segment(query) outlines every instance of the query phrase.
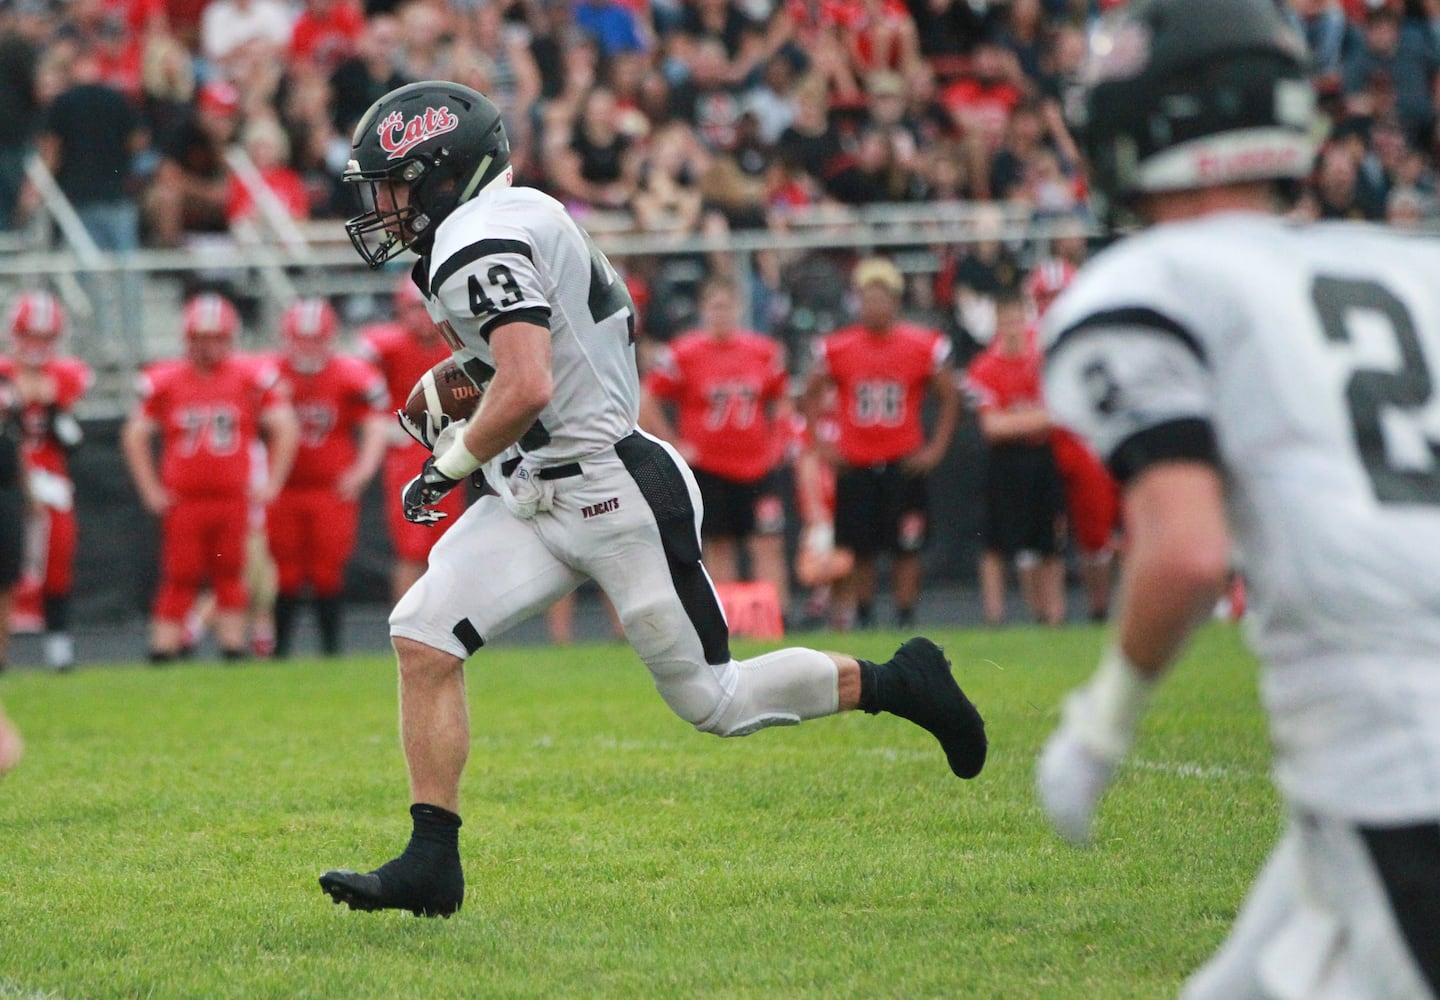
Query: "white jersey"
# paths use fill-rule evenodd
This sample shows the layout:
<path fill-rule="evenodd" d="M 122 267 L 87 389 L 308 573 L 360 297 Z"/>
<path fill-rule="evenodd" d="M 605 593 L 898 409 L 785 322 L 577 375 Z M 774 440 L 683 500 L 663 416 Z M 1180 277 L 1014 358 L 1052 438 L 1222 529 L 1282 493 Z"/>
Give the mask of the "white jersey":
<path fill-rule="evenodd" d="M 1046 316 L 1047 398 L 1059 420 L 1081 431 L 1122 475 L 1166 456 L 1193 457 L 1211 449 L 1225 475 L 1229 510 L 1249 588 L 1249 638 L 1266 665 L 1263 686 L 1276 749 L 1277 781 L 1291 800 L 1336 815 L 1375 822 L 1440 816 L 1440 243 L 1350 223 L 1301 225 L 1254 214 L 1232 214 L 1155 228 L 1100 254 Z"/>
<path fill-rule="evenodd" d="M 639 385 L 634 342 L 634 307 L 623 280 L 558 201 L 535 189 L 497 185 L 460 206 L 444 220 L 419 270 L 431 317 L 439 325 L 458 361 L 470 372 L 493 373 L 494 360 L 489 343 L 490 331 L 505 322 L 526 321 L 550 328 L 554 395 L 533 427 L 520 439 L 520 448 L 537 466 L 557 465 L 593 455 L 629 434 L 637 425 Z"/>

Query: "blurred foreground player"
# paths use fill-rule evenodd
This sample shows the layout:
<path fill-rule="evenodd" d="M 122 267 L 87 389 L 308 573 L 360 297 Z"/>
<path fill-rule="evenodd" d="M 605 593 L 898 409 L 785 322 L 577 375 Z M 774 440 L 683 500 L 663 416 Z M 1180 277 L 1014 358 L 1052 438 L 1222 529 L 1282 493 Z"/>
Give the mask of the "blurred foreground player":
<path fill-rule="evenodd" d="M 177 656 L 183 643 L 185 616 L 208 581 L 216 596 L 215 630 L 223 658 L 234 660 L 245 656 L 245 620 L 249 601 L 243 577 L 250 504 L 268 506 L 289 474 L 299 436 L 294 413 L 274 367 L 236 358 L 233 351 L 240 323 L 232 303 L 218 294 L 205 293 L 188 300 L 182 313 L 185 357 L 152 364 L 141 377 L 139 399 L 121 434 L 128 467 L 145 508 L 162 519 L 161 579 L 152 614 L 150 653 L 152 662 L 164 662 Z M 269 469 L 252 489 L 250 448 L 257 436 L 264 436 Z M 161 444 L 158 464 L 152 447 L 158 435 Z"/>
<path fill-rule="evenodd" d="M 1306 54 L 1270 0 L 1135 0 L 1095 38 L 1083 135 L 1098 190 L 1154 227 L 1095 258 L 1046 318 L 1047 396 L 1059 419 L 1086 435 L 1122 482 L 1127 545 L 1117 600 L 1113 639 L 1091 681 L 1071 696 L 1038 764 L 1039 793 L 1048 817 L 1068 840 L 1088 841 L 1095 807 L 1127 753 L 1156 683 L 1227 584 L 1233 532 L 1249 585 L 1248 630 L 1264 664 L 1261 685 L 1288 824 L 1220 952 L 1186 984 L 1188 1000 L 1430 998 L 1440 994 L 1440 560 L 1440 246 L 1354 222 L 1293 226 L 1275 216 L 1275 182 L 1305 175 L 1313 161 L 1315 135 Z"/>
<path fill-rule="evenodd" d="M 300 430 L 299 446 L 290 475 L 265 518 L 270 548 L 278 570 L 278 590 L 275 602 L 275 656 L 283 658 L 291 652 L 296 615 L 308 586 L 314 604 L 323 654 L 339 653 L 344 572 L 354 549 L 359 515 L 359 497 L 381 465 L 392 420 L 384 378 L 369 363 L 334 351 L 339 322 L 334 309 L 322 298 L 299 299 L 283 312 L 281 328 L 282 354 L 276 359 L 281 378 L 289 387 Z"/>

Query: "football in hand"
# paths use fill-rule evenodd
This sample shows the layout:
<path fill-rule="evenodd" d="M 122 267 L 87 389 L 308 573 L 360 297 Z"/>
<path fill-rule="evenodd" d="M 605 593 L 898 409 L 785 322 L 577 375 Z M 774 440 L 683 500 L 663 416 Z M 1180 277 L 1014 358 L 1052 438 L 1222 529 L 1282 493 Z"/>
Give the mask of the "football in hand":
<path fill-rule="evenodd" d="M 449 423 L 470 419 L 478 406 L 483 390 L 452 357 L 437 364 L 422 375 L 410 392 L 403 411 L 405 420 L 424 435 L 421 442 L 433 447 L 434 439 Z"/>

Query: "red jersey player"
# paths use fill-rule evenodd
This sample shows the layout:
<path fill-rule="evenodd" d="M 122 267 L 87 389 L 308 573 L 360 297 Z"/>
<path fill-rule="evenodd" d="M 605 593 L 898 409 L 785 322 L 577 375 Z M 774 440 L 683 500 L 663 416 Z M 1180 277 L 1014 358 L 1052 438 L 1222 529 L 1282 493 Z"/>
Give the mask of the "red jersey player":
<path fill-rule="evenodd" d="M 90 367 L 77 359 L 58 356 L 57 348 L 67 322 L 59 302 L 47 291 L 27 291 L 13 301 L 8 319 L 12 355 L 0 359 L 0 377 L 9 380 L 15 388 L 23 437 L 22 456 L 32 501 L 26 565 L 15 599 L 21 605 L 34 601 L 41 609 L 45 631 L 44 653 L 47 666 L 56 670 L 69 670 L 75 661 L 74 642 L 69 633 L 69 609 L 77 535 L 73 484 L 69 476 L 67 455 L 82 443 L 83 433 L 72 409 L 93 383 Z"/>
<path fill-rule="evenodd" d="M 788 572 L 784 549 L 784 504 L 776 471 L 785 454 L 784 428 L 789 412 L 788 379 L 781 345 L 772 339 L 739 327 L 739 294 L 732 281 L 714 277 L 704 284 L 700 297 L 701 327 L 672 339 L 645 380 L 641 404 L 641 427 L 673 443 L 693 470 L 704 505 L 702 532 L 703 557 L 712 579 L 718 583 L 739 580 L 738 542 L 746 545 L 755 577 L 774 583 L 781 609 L 788 607 Z M 677 419 L 673 425 L 663 404 L 673 404 Z"/>
<path fill-rule="evenodd" d="M 394 293 L 395 322 L 371 326 L 361 332 L 360 356 L 380 370 L 389 389 L 389 407 L 394 411 L 403 408 L 415 383 L 429 368 L 451 357 L 451 350 L 428 314 L 424 299 L 408 274 L 401 279 Z M 396 425 L 383 464 L 382 479 L 390 535 L 396 558 L 392 579 L 392 596 L 397 602 L 425 569 L 430 549 L 464 509 L 463 490 L 452 491 L 437 508 L 450 515 L 433 526 L 411 523 L 404 518 L 400 502 L 405 485 L 413 478 L 431 454 Z"/>
<path fill-rule="evenodd" d="M 300 429 L 299 446 L 291 474 L 266 516 L 270 549 L 278 568 L 278 592 L 275 605 L 276 657 L 288 656 L 292 643 L 295 617 L 307 583 L 312 592 L 323 653 L 334 656 L 339 651 L 343 574 L 354 548 L 359 516 L 359 497 L 382 463 L 391 419 L 388 390 L 383 377 L 372 365 L 358 358 L 334 353 L 339 318 L 328 302 L 317 297 L 297 300 L 283 313 L 281 328 L 283 351 L 275 360 L 282 379 L 288 383 Z"/>
<path fill-rule="evenodd" d="M 995 336 L 985 350 L 970 362 L 965 381 L 979 415 L 980 430 L 989 447 L 985 458 L 980 575 L 982 603 L 987 624 L 1000 624 L 1006 617 L 1005 588 L 1008 562 L 1015 562 L 1022 593 L 1034 618 L 1043 624 L 1060 625 L 1065 619 L 1064 566 L 1060 551 L 1065 497 L 1049 441 L 1053 426 L 1044 404 L 1041 379 L 1042 356 L 1029 325 L 1024 299 L 1018 288 L 1006 288 L 995 293 Z"/>
<path fill-rule="evenodd" d="M 141 377 L 140 398 L 121 434 L 127 464 L 145 507 L 162 518 L 161 582 L 152 613 L 151 662 L 165 662 L 181 651 L 185 616 L 207 579 L 215 591 L 217 610 L 215 626 L 223 657 L 231 661 L 243 656 L 248 597 L 243 578 L 249 504 L 268 505 L 288 477 L 297 446 L 298 425 L 285 388 L 273 366 L 239 360 L 233 353 L 240 320 L 232 304 L 221 296 L 209 292 L 189 299 L 182 314 L 186 356 L 152 365 Z M 252 488 L 250 447 L 259 435 L 267 444 L 268 476 Z M 152 447 L 158 434 L 161 445 L 158 465 Z"/>
<path fill-rule="evenodd" d="M 892 554 L 893 598 L 900 627 L 912 625 L 921 585 L 919 554 L 927 538 L 927 475 L 943 460 L 959 417 L 959 398 L 949 360 L 952 346 L 943 333 L 898 319 L 905 283 L 896 265 L 882 258 L 868 258 L 857 263 L 852 279 L 859 301 L 858 323 L 830 333 L 817 342 L 815 361 L 805 391 L 808 415 L 816 421 L 827 387 L 836 388 L 838 439 L 833 446 L 821 439 L 816 442 L 837 467 L 835 544 L 856 553 L 849 589 L 861 627 L 871 627 L 877 554 Z M 933 393 L 940 404 L 934 429 L 928 440 L 920 411 L 927 395 Z"/>

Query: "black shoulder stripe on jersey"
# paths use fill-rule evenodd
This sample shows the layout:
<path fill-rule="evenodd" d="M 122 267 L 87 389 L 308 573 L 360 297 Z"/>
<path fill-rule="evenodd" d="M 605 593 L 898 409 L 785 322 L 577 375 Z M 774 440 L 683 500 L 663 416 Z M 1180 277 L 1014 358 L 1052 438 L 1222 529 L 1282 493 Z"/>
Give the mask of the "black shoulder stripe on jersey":
<path fill-rule="evenodd" d="M 533 250 L 529 244 L 519 240 L 488 238 L 478 241 L 456 252 L 439 265 L 431 280 L 430 287 L 438 291 L 456 272 L 477 260 L 496 254 L 511 253 L 523 256 L 533 261 Z"/>
<path fill-rule="evenodd" d="M 1201 418 L 1181 418 L 1146 428 L 1123 441 L 1115 450 L 1107 463 L 1113 475 L 1123 484 L 1130 482 L 1143 471 L 1156 464 L 1168 461 L 1192 461 L 1220 467 L 1220 460 L 1213 428 L 1209 421 Z"/>
<path fill-rule="evenodd" d="M 1208 360 L 1205 350 L 1197 338 L 1185 327 L 1171 318 L 1151 308 L 1134 306 L 1100 311 L 1089 315 L 1072 324 L 1061 332 L 1046 352 L 1051 357 L 1067 342 L 1082 335 L 1120 327 L 1140 327 L 1173 337 L 1185 346 L 1202 365 L 1208 366 Z"/>
<path fill-rule="evenodd" d="M 482 339 L 488 344 L 494 329 L 503 324 L 521 322 L 549 328 L 550 308 L 542 306 L 531 306 L 500 313 L 492 317 L 482 325 L 479 332 Z"/>
<path fill-rule="evenodd" d="M 424 255 L 417 260 L 411 271 L 411 278 L 423 295 L 428 298 L 429 294 L 429 255 Z"/>

